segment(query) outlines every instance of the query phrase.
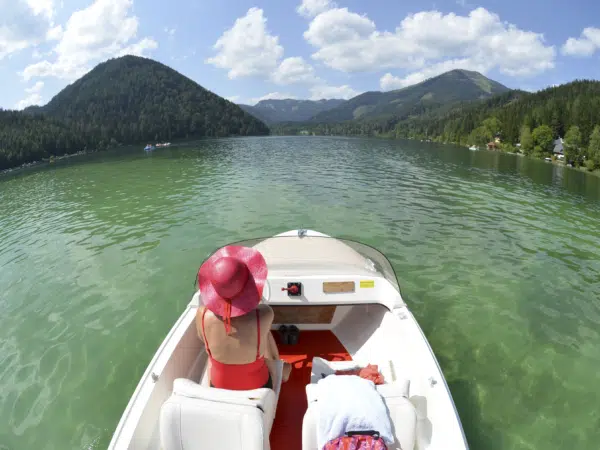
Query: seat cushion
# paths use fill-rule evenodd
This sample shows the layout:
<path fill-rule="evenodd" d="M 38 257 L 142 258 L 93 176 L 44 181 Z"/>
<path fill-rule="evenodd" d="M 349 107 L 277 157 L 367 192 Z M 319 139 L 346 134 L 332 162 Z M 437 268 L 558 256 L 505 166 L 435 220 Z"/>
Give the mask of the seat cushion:
<path fill-rule="evenodd" d="M 175 379 L 172 396 L 161 406 L 160 419 L 160 439 L 164 450 L 224 449 L 265 450 L 269 449 L 269 436 L 274 418 L 276 406 L 276 395 L 274 390 L 265 388 L 245 391 L 235 391 L 202 386 L 188 379 Z"/>
<path fill-rule="evenodd" d="M 264 413 L 255 406 L 232 404 L 208 401 L 173 395 L 161 406 L 160 423 L 160 437 L 162 450 L 218 450 L 227 449 L 264 450 L 268 449 L 268 437 L 264 430 Z"/>

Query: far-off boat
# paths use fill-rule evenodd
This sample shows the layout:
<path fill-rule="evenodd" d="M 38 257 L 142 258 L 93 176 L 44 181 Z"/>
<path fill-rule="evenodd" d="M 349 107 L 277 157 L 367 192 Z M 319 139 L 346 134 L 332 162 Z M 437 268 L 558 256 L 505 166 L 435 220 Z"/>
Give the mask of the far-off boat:
<path fill-rule="evenodd" d="M 275 317 L 272 328 L 282 358 L 294 366 L 287 383 L 281 383 L 282 362 L 272 363 L 273 389 L 264 388 L 248 391 L 232 391 L 210 387 L 207 377 L 207 352 L 197 333 L 195 322 L 197 307 L 203 303 L 197 291 L 158 349 L 129 401 L 109 445 L 109 450 L 265 450 L 318 450 L 317 439 L 319 390 L 314 388 L 320 379 L 339 370 L 377 364 L 385 381 L 376 387 L 388 411 L 395 442 L 387 448 L 407 450 L 465 450 L 468 446 L 451 394 L 432 350 L 418 324 L 402 297 L 393 268 L 384 255 L 372 247 L 353 241 L 335 238 L 310 230 L 293 230 L 276 236 L 234 243 L 259 249 L 268 264 L 268 276 L 262 300 L 273 308 Z M 295 325 L 300 331 L 291 342 L 283 342 L 277 330 L 283 325 Z"/>

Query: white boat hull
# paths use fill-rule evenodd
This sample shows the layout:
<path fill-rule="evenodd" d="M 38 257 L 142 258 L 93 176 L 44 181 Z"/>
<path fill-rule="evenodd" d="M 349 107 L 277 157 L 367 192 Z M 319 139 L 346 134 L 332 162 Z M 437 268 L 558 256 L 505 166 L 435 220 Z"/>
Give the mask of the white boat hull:
<path fill-rule="evenodd" d="M 328 323 L 297 323 L 302 335 L 303 330 L 330 330 L 358 364 L 378 364 L 387 382 L 406 379 L 409 383 L 409 399 L 416 411 L 417 421 L 414 449 L 447 450 L 460 450 L 468 448 L 461 424 L 448 387 L 433 352 L 416 320 L 404 302 L 399 291 L 382 277 L 376 277 L 372 271 L 356 269 L 346 273 L 344 263 L 336 270 L 314 263 L 313 250 L 299 256 L 299 248 L 309 248 L 306 240 L 291 238 L 295 251 L 275 248 L 274 243 L 267 240 L 256 246 L 278 264 L 269 265 L 268 298 L 272 308 L 294 305 L 336 305 L 332 320 Z M 172 394 L 174 380 L 184 378 L 206 385 L 205 373 L 207 357 L 203 344 L 197 335 L 195 324 L 196 310 L 201 300 L 197 291 L 155 354 L 131 398 L 109 445 L 109 450 L 152 450 L 161 448 L 159 430 L 160 407 Z M 323 281 L 355 281 L 356 286 L 367 286 L 333 297 L 323 292 Z M 287 281 L 302 281 L 304 293 L 301 303 L 280 290 Z M 326 248 L 320 245 L 319 257 L 335 259 L 337 254 L 347 250 L 339 246 L 337 239 Z M 290 267 L 286 265 L 288 258 L 290 263 L 296 261 L 297 271 L 290 276 Z M 279 236 L 297 236 L 299 231 L 293 230 Z M 317 232 L 306 231 L 307 236 L 327 236 Z M 349 252 L 344 261 L 352 265 L 352 256 Z M 199 441 L 198 450 L 206 449 Z M 272 329 L 276 330 L 280 324 L 274 323 Z"/>

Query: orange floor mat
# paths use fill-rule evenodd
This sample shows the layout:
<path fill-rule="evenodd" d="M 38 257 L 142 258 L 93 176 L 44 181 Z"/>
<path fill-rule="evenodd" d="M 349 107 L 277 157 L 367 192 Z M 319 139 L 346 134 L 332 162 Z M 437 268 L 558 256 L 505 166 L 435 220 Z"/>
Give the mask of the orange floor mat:
<path fill-rule="evenodd" d="M 350 360 L 352 359 L 344 347 L 330 330 L 323 331 L 301 331 L 297 345 L 284 345 L 279 338 L 279 333 L 274 330 L 273 335 L 277 343 L 281 358 L 294 366 L 289 380 L 282 384 L 276 415 L 270 437 L 271 450 L 302 450 L 302 422 L 307 407 L 305 386 L 310 382 L 311 367 L 313 357 L 318 356 L 331 361 Z"/>

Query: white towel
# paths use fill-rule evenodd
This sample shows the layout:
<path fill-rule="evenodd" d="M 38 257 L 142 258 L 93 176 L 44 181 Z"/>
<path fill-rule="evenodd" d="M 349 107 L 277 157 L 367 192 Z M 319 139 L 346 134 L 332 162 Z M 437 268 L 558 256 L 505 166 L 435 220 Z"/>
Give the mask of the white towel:
<path fill-rule="evenodd" d="M 372 430 L 377 431 L 387 444 L 394 444 L 394 439 L 391 423 L 385 403 L 377 391 L 373 382 L 354 375 L 331 375 L 318 381 L 318 399 L 316 403 L 318 417 L 317 434 L 318 448 L 322 449 L 327 442 L 343 435 L 349 431 L 365 431 Z"/>

